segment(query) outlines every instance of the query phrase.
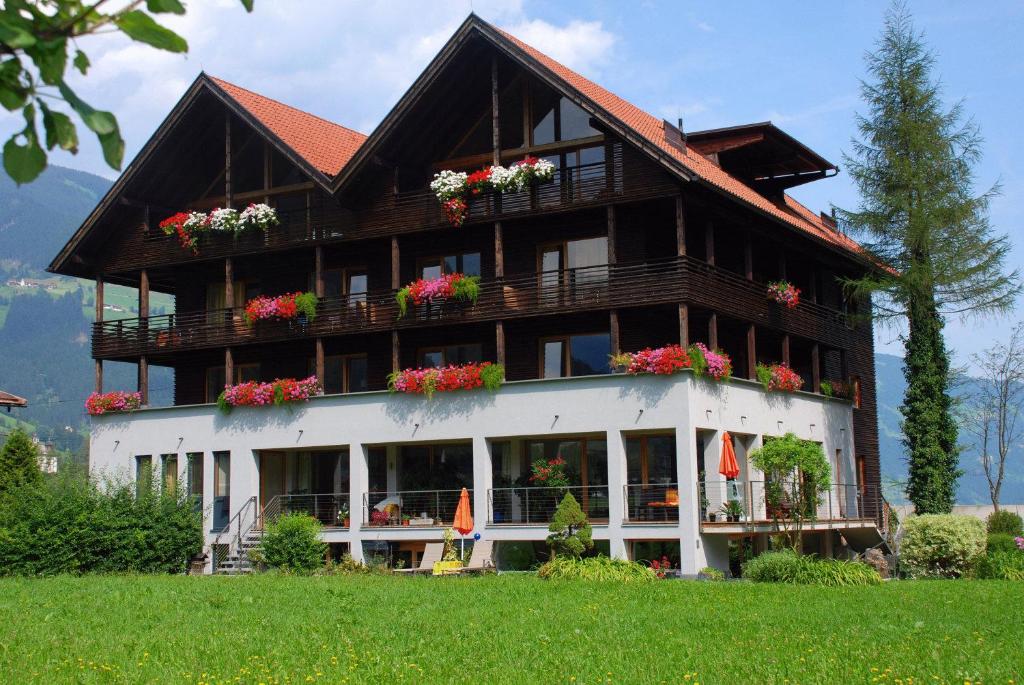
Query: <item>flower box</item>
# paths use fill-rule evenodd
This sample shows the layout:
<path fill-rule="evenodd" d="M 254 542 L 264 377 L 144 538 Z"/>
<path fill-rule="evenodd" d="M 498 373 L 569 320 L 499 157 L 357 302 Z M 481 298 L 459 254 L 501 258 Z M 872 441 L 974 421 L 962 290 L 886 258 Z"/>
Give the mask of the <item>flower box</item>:
<path fill-rule="evenodd" d="M 285 320 L 305 317 L 309 322 L 316 318 L 318 297 L 312 292 L 295 292 L 274 297 L 260 296 L 252 299 L 246 305 L 244 316 L 246 323 L 253 325 L 256 321 L 267 320 Z"/>
<path fill-rule="evenodd" d="M 482 387 L 493 391 L 498 389 L 504 380 L 504 366 L 487 362 L 423 369 L 407 369 L 394 372 L 388 376 L 388 387 L 390 391 L 426 395 L 429 399 L 436 392 L 447 392 L 459 390 L 470 390 Z"/>
<path fill-rule="evenodd" d="M 768 298 L 791 309 L 795 308 L 799 303 L 800 290 L 787 281 L 779 280 L 768 284 L 767 290 Z"/>
<path fill-rule="evenodd" d="M 117 391 L 113 391 L 105 393 L 92 393 L 85 402 L 85 407 L 89 415 L 97 416 L 105 414 L 132 411 L 141 407 L 141 393 L 137 392 Z"/>
<path fill-rule="evenodd" d="M 239 406 L 277 406 L 288 403 L 306 401 L 311 397 L 322 393 L 321 383 L 315 375 L 299 380 L 288 378 L 265 383 L 250 381 L 227 386 L 217 399 L 217 406 L 226 413 Z"/>
<path fill-rule="evenodd" d="M 199 212 L 179 212 L 161 221 L 159 227 L 167 236 L 176 235 L 182 247 L 198 254 L 198 242 L 200 237 L 205 234 L 219 233 L 233 235 L 252 229 L 268 230 L 280 222 L 276 210 L 268 205 L 260 203 L 248 205 L 242 212 L 231 208 L 215 208 L 207 214 Z"/>
<path fill-rule="evenodd" d="M 550 181 L 554 178 L 555 166 L 549 161 L 528 156 L 522 160 L 513 164 L 507 168 L 499 165 L 486 167 L 470 174 L 448 170 L 443 170 L 436 174 L 430 185 L 431 189 L 442 204 L 449 223 L 455 227 L 461 226 L 468 215 L 468 199 L 486 192 L 518 193 L 533 185 Z"/>
<path fill-rule="evenodd" d="M 661 375 L 669 375 L 693 367 L 688 351 L 680 345 L 671 344 L 654 349 L 648 348 L 632 353 L 624 353 L 612 356 L 612 365 L 630 375 L 650 374 Z"/>
<path fill-rule="evenodd" d="M 756 369 L 757 378 L 767 392 L 796 392 L 803 386 L 804 381 L 796 372 L 786 365 L 782 364 L 774 364 L 768 365 L 758 363 Z"/>
<path fill-rule="evenodd" d="M 704 377 L 719 381 L 727 381 L 731 378 L 733 370 L 730 357 L 724 352 L 718 349 L 711 350 L 702 343 L 694 343 L 688 350 L 694 372 L 699 377 Z"/>
<path fill-rule="evenodd" d="M 395 298 L 399 308 L 399 319 L 407 314 L 410 302 L 414 305 L 418 305 L 451 300 L 475 304 L 479 296 L 479 276 L 469 276 L 459 273 L 450 273 L 435 279 L 419 279 L 399 290 L 396 294 Z"/>

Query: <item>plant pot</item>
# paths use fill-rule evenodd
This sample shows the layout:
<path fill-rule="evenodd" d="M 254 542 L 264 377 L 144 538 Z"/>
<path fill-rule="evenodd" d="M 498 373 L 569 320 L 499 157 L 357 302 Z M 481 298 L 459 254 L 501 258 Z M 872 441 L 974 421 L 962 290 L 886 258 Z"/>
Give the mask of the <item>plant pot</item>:
<path fill-rule="evenodd" d="M 739 522 L 739 515 L 729 515 L 728 518 L 728 522 L 730 522 L 734 523 Z"/>
<path fill-rule="evenodd" d="M 407 527 L 410 525 L 410 521 L 408 520 L 403 520 L 402 522 L 402 526 Z"/>
<path fill-rule="evenodd" d="M 344 518 L 342 522 L 343 527 L 345 528 L 349 528 L 350 526 L 350 518 Z"/>
<path fill-rule="evenodd" d="M 710 513 L 708 515 L 707 513 L 707 518 L 708 522 L 716 522 L 717 516 L 716 514 Z"/>

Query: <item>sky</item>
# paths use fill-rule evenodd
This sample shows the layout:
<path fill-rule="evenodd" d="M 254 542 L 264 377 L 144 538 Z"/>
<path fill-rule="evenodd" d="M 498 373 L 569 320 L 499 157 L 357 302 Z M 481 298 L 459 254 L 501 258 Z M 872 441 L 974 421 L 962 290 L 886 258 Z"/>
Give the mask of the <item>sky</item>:
<path fill-rule="evenodd" d="M 190 42 L 188 56 L 163 53 L 115 34 L 91 37 L 80 42 L 94 64 L 88 76 L 70 80 L 86 102 L 117 114 L 127 146 L 127 164 L 201 70 L 369 134 L 471 10 L 650 112 L 673 122 L 681 116 L 688 131 L 769 120 L 841 167 L 855 133 L 855 113 L 865 110 L 859 98 L 860 79 L 865 76 L 863 57 L 878 37 L 888 2 L 716 2 L 472 0 L 370 2 L 366 0 L 256 0 L 256 11 L 247 15 L 237 0 L 192 0 L 187 15 L 165 20 Z M 976 170 L 979 191 L 1001 183 L 1002 193 L 991 205 L 992 224 L 1015 244 L 1011 267 L 1024 264 L 1024 142 L 1017 123 L 1024 106 L 1024 2 L 1007 0 L 978 3 L 911 0 L 907 6 L 934 53 L 948 103 L 961 100 L 985 136 L 984 157 Z M 1020 310 L 999 319 L 948 321 L 947 337 L 959 363 L 1004 337 L 1023 314 Z M 796 188 L 792 194 L 813 209 L 855 208 L 859 198 L 848 176 L 843 174 Z M 115 178 L 116 172 L 105 166 L 95 140 L 82 131 L 79 155 L 51 154 L 51 162 Z M 898 329 L 877 329 L 876 350 L 901 354 Z M 21 127 L 17 116 L 0 112 L 0 137 Z"/>

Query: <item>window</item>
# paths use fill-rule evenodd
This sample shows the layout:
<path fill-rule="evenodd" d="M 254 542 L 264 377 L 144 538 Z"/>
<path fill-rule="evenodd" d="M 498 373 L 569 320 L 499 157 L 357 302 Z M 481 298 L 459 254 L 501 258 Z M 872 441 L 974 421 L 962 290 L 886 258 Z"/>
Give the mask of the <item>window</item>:
<path fill-rule="evenodd" d="M 387 449 L 384 447 L 370 447 L 367 451 L 368 487 L 368 492 L 388 492 L 388 487 L 387 479 L 388 471 L 388 464 Z"/>
<path fill-rule="evenodd" d="M 206 402 L 210 403 L 215 402 L 225 386 L 225 370 L 223 366 L 208 368 L 206 372 Z M 260 381 L 260 367 L 258 363 L 240 364 L 235 364 L 233 384 L 251 381 Z"/>
<path fill-rule="evenodd" d="M 346 298 L 350 306 L 366 302 L 368 281 L 366 270 L 362 268 L 338 268 L 323 271 L 324 289 L 324 297 L 331 298 Z M 315 291 L 315 274 L 310 274 L 310 289 Z"/>
<path fill-rule="evenodd" d="M 561 285 L 568 289 L 564 294 L 572 294 L 572 289 L 592 284 L 604 284 L 608 279 L 608 236 L 595 237 L 550 244 L 540 248 L 539 260 L 539 268 L 541 272 L 542 297 L 557 297 L 562 294 L 557 286 Z"/>
<path fill-rule="evenodd" d="M 162 483 L 163 491 L 167 493 L 176 493 L 178 482 L 178 459 L 177 454 L 164 454 L 162 457 Z"/>
<path fill-rule="evenodd" d="M 631 437 L 626 439 L 627 481 L 631 485 L 636 484 L 647 485 L 652 484 L 663 485 L 676 483 L 676 452 L 675 437 L 670 435 Z"/>
<path fill-rule="evenodd" d="M 221 530 L 229 524 L 231 516 L 230 503 L 230 452 L 224 451 L 219 451 L 213 453 L 214 461 L 214 500 L 213 525 L 215 530 Z"/>
<path fill-rule="evenodd" d="M 187 458 L 187 471 L 186 475 L 187 479 L 188 494 L 192 498 L 195 511 L 201 512 L 203 508 L 204 468 L 204 457 L 203 453 L 188 453 Z"/>
<path fill-rule="evenodd" d="M 559 458 L 565 462 L 565 472 L 571 485 L 576 487 L 569 490 L 579 502 L 584 511 L 590 518 L 608 518 L 607 463 L 607 444 L 605 439 L 577 438 L 567 438 L 536 440 L 526 440 L 523 444 L 525 465 L 528 470 L 535 460 L 541 460 L 546 462 Z"/>
<path fill-rule="evenodd" d="M 325 394 L 335 394 L 366 391 L 368 387 L 367 374 L 368 363 L 366 354 L 355 354 L 353 355 L 333 355 L 325 357 L 324 364 L 324 376 L 322 380 Z M 311 358 L 308 362 L 309 375 L 313 375 L 316 371 L 315 358 Z"/>
<path fill-rule="evenodd" d="M 541 364 L 541 373 L 543 378 L 553 378 L 569 376 L 598 375 L 611 373 L 608 359 L 611 352 L 610 333 L 595 333 L 560 337 L 542 341 L 541 346 L 542 355 Z"/>
<path fill-rule="evenodd" d="M 445 366 L 482 362 L 482 346 L 478 344 L 462 344 L 460 345 L 453 345 L 436 348 L 425 348 L 420 350 L 418 354 L 418 365 L 422 368 L 439 368 Z"/>
<path fill-rule="evenodd" d="M 452 273 L 461 273 L 468 276 L 481 276 L 481 258 L 479 252 L 468 253 L 428 258 L 420 260 L 420 277 L 426 279 L 435 279 L 445 274 Z"/>
<path fill-rule="evenodd" d="M 152 485 L 152 455 L 138 455 L 134 458 L 136 462 L 135 467 L 136 495 L 140 495 L 148 491 Z"/>
<path fill-rule="evenodd" d="M 439 445 L 407 445 L 399 447 L 397 469 L 398 491 L 449 490 L 456 490 L 462 487 L 473 488 L 472 444 L 441 444 Z"/>
<path fill-rule="evenodd" d="M 531 90 L 532 130 L 532 145 L 542 145 L 554 142 L 580 139 L 599 135 L 602 133 L 591 126 L 591 116 L 566 97 L 561 97 L 549 89 L 535 85 Z"/>

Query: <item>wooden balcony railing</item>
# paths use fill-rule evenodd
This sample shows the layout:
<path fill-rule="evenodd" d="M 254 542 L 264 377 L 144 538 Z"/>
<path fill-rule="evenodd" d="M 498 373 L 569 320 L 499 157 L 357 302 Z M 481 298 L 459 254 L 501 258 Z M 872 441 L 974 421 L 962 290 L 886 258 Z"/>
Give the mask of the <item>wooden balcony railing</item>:
<path fill-rule="evenodd" d="M 201 261 L 228 256 L 291 248 L 307 244 L 353 240 L 416 232 L 448 226 L 439 201 L 429 189 L 389 196 L 365 209 L 345 209 L 329 198 L 317 197 L 305 208 L 278 211 L 280 224 L 266 233 L 254 231 L 241 235 L 205 235 L 199 242 L 197 255 L 181 247 L 173 236 L 166 236 L 154 226 L 141 240 L 127 240 L 103 267 L 109 274 L 141 268 Z M 554 181 L 519 193 L 483 195 L 472 199 L 467 224 L 571 210 L 629 199 L 636 200 L 665 196 L 678 192 L 678 187 L 667 174 L 616 143 L 610 146 L 611 153 L 604 162 L 566 168 L 558 172 Z"/>
<path fill-rule="evenodd" d="M 404 318 L 399 319 L 393 291 L 322 299 L 315 320 L 263 321 L 246 325 L 241 308 L 200 311 L 94 323 L 92 348 L 94 357 L 112 359 L 171 353 L 206 348 L 263 343 L 298 338 L 323 337 L 466 322 L 519 318 L 668 303 L 694 301 L 720 312 L 840 347 L 847 345 L 850 335 L 841 313 L 807 301 L 790 311 L 768 300 L 765 286 L 689 257 L 683 256 L 649 261 L 538 273 L 482 282 L 476 305 L 449 302 L 412 307 Z"/>

